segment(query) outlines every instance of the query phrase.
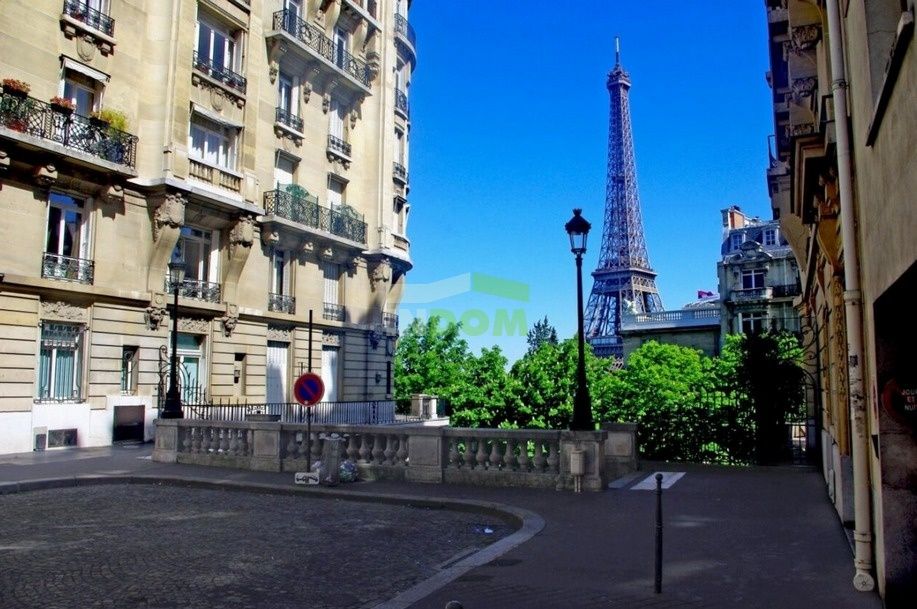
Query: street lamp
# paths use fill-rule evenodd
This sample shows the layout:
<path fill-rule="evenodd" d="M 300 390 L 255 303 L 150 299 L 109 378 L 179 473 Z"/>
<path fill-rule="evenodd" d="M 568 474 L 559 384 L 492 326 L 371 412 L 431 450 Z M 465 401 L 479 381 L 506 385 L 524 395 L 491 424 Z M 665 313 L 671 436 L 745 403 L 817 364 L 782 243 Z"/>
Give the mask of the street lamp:
<path fill-rule="evenodd" d="M 165 401 L 160 417 L 164 419 L 183 419 L 183 413 L 177 375 L 178 362 L 177 347 L 178 325 L 178 302 L 179 292 L 182 285 L 185 273 L 185 264 L 182 260 L 174 259 L 168 263 L 170 281 L 174 296 L 174 301 L 172 314 L 171 352 L 170 363 L 170 382 Z"/>
<path fill-rule="evenodd" d="M 587 236 L 592 225 L 581 216 L 581 209 L 577 208 L 573 210 L 574 216 L 566 223 L 565 228 L 570 238 L 571 250 L 575 257 L 577 272 L 578 324 L 578 354 L 577 385 L 574 401 L 573 416 L 570 427 L 574 431 L 585 430 L 593 431 L 595 426 L 591 410 L 591 403 L 589 395 L 585 370 L 584 341 L 584 324 L 582 274 L 582 257 L 586 250 Z"/>

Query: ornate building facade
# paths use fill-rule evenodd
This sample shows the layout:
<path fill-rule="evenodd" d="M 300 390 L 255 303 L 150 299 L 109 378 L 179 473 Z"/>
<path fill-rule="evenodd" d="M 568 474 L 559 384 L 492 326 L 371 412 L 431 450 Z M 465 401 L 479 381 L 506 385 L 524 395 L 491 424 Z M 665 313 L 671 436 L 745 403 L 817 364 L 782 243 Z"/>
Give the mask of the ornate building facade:
<path fill-rule="evenodd" d="M 150 428 L 169 353 L 172 289 L 167 276 L 170 259 L 183 259 L 187 272 L 179 289 L 178 349 L 184 384 L 210 399 L 289 402 L 292 379 L 309 366 L 324 376 L 329 401 L 385 399 L 391 395 L 391 360 L 397 328 L 395 312 L 411 261 L 407 236 L 409 89 L 417 52 L 406 0 L 51 0 L 0 4 L 0 78 L 5 79 L 0 107 L 0 219 L 0 454 L 61 445 L 92 446 L 110 444 L 117 429 Z"/>
<path fill-rule="evenodd" d="M 914 0 L 766 0 L 775 134 L 767 177 L 773 210 L 801 269 L 802 288 L 799 306 L 820 398 L 822 465 L 828 492 L 842 520 L 854 530 L 853 584 L 862 591 L 877 587 L 888 608 L 909 606 L 917 596 L 917 377 L 913 363 L 917 324 L 911 308 L 917 289 L 917 214 L 915 210 L 917 138 L 917 58 L 914 42 Z"/>

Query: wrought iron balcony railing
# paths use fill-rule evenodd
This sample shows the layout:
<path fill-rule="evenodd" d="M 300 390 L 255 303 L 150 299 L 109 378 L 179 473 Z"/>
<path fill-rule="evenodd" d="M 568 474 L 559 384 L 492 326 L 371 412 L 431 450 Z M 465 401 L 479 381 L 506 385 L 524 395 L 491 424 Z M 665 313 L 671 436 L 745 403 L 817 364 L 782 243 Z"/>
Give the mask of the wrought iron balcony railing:
<path fill-rule="evenodd" d="M 394 161 L 393 166 L 393 178 L 401 182 L 406 184 L 408 180 L 407 170 L 404 165 Z"/>
<path fill-rule="evenodd" d="M 179 287 L 179 292 L 180 296 L 210 302 L 219 303 L 221 296 L 221 288 L 220 284 L 201 280 L 185 278 Z M 174 293 L 175 285 L 169 278 L 166 278 L 165 285 L 165 290 L 170 294 Z"/>
<path fill-rule="evenodd" d="M 275 122 L 286 126 L 295 131 L 302 133 L 304 124 L 302 118 L 294 114 L 290 111 L 281 107 L 277 107 L 275 111 Z"/>
<path fill-rule="evenodd" d="M 295 314 L 295 298 L 288 295 L 273 293 L 269 293 L 268 306 L 269 311 L 291 314 Z"/>
<path fill-rule="evenodd" d="M 345 321 L 345 307 L 342 305 L 324 302 L 323 305 L 323 318 L 327 320 L 338 321 Z"/>
<path fill-rule="evenodd" d="M 413 49 L 416 49 L 416 36 L 413 28 L 405 17 L 396 13 L 395 16 L 395 31 L 396 35 L 400 35 L 405 38 Z"/>
<path fill-rule="evenodd" d="M 395 107 L 396 111 L 400 112 L 405 118 L 409 117 L 409 103 L 407 94 L 403 91 L 399 89 L 395 89 Z"/>
<path fill-rule="evenodd" d="M 360 243 L 366 243 L 366 224 L 362 216 L 334 209 L 330 209 L 319 205 L 317 197 L 310 195 L 300 195 L 291 193 L 284 190 L 276 189 L 264 193 L 264 204 L 267 215 L 274 215 Z"/>
<path fill-rule="evenodd" d="M 87 284 L 92 284 L 94 280 L 94 260 L 71 257 L 45 252 L 43 256 L 42 269 L 42 277 Z"/>
<path fill-rule="evenodd" d="M 89 154 L 103 160 L 134 168 L 139 138 L 131 134 L 94 121 L 88 117 L 67 111 L 57 110 L 49 104 L 33 98 L 4 91 L 0 100 L 0 126 L 63 145 L 68 148 Z"/>
<path fill-rule="evenodd" d="M 91 8 L 85 0 L 64 0 L 63 12 L 67 15 L 109 36 L 113 36 L 114 28 L 114 20 L 106 14 L 98 10 Z"/>
<path fill-rule="evenodd" d="M 799 284 L 787 284 L 785 285 L 777 285 L 772 288 L 774 297 L 790 297 L 799 295 L 801 291 Z"/>
<path fill-rule="evenodd" d="M 224 65 L 217 64 L 212 59 L 200 55 L 196 50 L 193 55 L 193 67 L 197 70 L 233 89 L 244 94 L 247 87 L 247 79 Z"/>
<path fill-rule="evenodd" d="M 773 291 L 771 287 L 762 287 L 758 288 L 750 288 L 734 290 L 732 292 L 732 300 L 736 302 L 752 301 L 757 300 L 765 300 L 771 298 Z"/>
<path fill-rule="evenodd" d="M 297 12 L 286 9 L 274 13 L 273 22 L 273 29 L 285 31 L 317 54 L 322 57 L 342 71 L 350 75 L 366 87 L 370 86 L 370 73 L 365 62 L 361 61 L 345 50 L 337 48 L 333 41 L 324 34 L 320 29 L 298 17 Z"/>
<path fill-rule="evenodd" d="M 334 153 L 350 158 L 352 149 L 350 144 L 342 139 L 329 134 L 328 139 L 328 150 Z"/>
<path fill-rule="evenodd" d="M 383 312 L 382 317 L 382 323 L 384 327 L 391 328 L 397 328 L 399 323 L 399 318 L 397 314 L 391 313 Z"/>

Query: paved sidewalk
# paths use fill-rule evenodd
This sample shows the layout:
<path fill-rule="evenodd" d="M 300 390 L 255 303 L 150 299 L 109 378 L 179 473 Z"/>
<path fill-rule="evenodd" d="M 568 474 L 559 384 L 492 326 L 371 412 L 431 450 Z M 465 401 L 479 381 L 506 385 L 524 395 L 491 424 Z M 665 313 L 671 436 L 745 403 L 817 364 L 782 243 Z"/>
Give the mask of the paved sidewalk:
<path fill-rule="evenodd" d="M 687 472 L 664 493 L 665 547 L 663 594 L 653 594 L 654 492 L 630 489 L 653 471 L 634 478 L 621 489 L 577 495 L 552 491 L 382 482 L 354 484 L 321 491 L 377 502 L 377 495 L 423 497 L 432 505 L 458 500 L 477 502 L 464 509 L 494 509 L 501 506 L 527 524 L 527 529 L 455 564 L 404 594 L 393 588 L 392 601 L 379 606 L 442 609 L 449 600 L 460 600 L 466 609 L 636 607 L 880 609 L 878 595 L 855 592 L 852 585 L 853 563 L 847 539 L 826 496 L 821 476 L 813 470 L 788 468 L 731 468 L 667 465 L 664 471 Z M 0 484 L 42 479 L 93 475 L 178 478 L 227 485 L 257 485 L 262 490 L 292 488 L 292 475 L 153 463 L 149 460 L 150 446 L 94 449 L 0 457 Z M 219 593 L 214 589 L 214 606 L 218 606 Z M 414 523 L 404 522 L 408 535 Z"/>

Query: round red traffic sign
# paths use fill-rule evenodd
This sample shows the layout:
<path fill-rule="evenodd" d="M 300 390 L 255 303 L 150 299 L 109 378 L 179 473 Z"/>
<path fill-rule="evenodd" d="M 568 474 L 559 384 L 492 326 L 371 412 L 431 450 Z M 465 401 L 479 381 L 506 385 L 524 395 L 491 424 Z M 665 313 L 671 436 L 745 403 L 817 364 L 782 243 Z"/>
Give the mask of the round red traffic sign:
<path fill-rule="evenodd" d="M 294 397 L 298 402 L 304 406 L 311 406 L 321 401 L 324 394 L 325 389 L 323 381 L 319 375 L 310 372 L 302 375 L 295 381 L 293 388 Z"/>

